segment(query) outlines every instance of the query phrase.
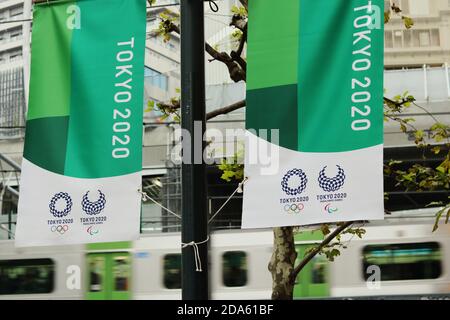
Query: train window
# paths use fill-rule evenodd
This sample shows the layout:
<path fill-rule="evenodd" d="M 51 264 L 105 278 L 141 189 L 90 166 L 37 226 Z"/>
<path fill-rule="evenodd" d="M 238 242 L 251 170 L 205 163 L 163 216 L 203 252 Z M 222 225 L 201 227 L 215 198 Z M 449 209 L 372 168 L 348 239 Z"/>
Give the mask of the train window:
<path fill-rule="evenodd" d="M 130 276 L 130 261 L 129 256 L 117 256 L 113 258 L 113 267 L 114 291 L 129 291 L 129 283 L 128 283 Z"/>
<path fill-rule="evenodd" d="M 181 289 L 181 254 L 169 254 L 164 256 L 164 286 L 168 289 Z"/>
<path fill-rule="evenodd" d="M 239 251 L 230 251 L 223 254 L 223 282 L 226 287 L 238 287 L 245 286 L 247 282 L 247 256 L 245 252 Z"/>
<path fill-rule="evenodd" d="M 312 261 L 311 282 L 314 284 L 319 284 L 326 283 L 326 270 L 327 260 L 322 256 L 315 256 Z"/>
<path fill-rule="evenodd" d="M 25 260 L 6 260 L 0 261 L 0 295 L 27 294 L 38 294 L 49 293 L 53 291 L 55 282 L 54 278 L 55 266 L 54 262 L 50 259 L 27 259 Z"/>
<path fill-rule="evenodd" d="M 442 256 L 439 244 L 435 242 L 429 242 L 425 243 L 411 243 L 397 244 L 375 245 L 366 246 L 363 250 L 363 273 L 366 280 L 373 274 L 367 271 L 369 266 L 375 265 L 380 268 L 380 273 L 381 281 L 408 280 L 431 279 L 436 279 L 441 275 L 442 271 L 441 257 Z"/>
<path fill-rule="evenodd" d="M 93 256 L 89 256 L 89 291 L 92 292 L 99 292 L 103 291 L 103 283 L 104 281 L 103 276 L 105 272 L 105 258 L 101 256 L 91 255 Z"/>

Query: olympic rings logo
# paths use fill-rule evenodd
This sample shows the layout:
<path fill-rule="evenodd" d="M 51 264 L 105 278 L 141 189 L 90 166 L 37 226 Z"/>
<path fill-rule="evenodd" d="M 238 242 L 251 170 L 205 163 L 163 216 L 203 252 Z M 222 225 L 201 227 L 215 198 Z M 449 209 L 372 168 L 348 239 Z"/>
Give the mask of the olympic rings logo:
<path fill-rule="evenodd" d="M 59 225 L 57 226 L 52 226 L 51 229 L 52 232 L 58 232 L 59 234 L 63 234 L 67 232 L 69 229 L 70 228 L 66 225 Z"/>
<path fill-rule="evenodd" d="M 301 203 L 295 204 L 295 203 L 293 204 L 286 204 L 284 207 L 284 211 L 290 214 L 297 214 L 301 212 L 304 208 L 304 205 Z"/>

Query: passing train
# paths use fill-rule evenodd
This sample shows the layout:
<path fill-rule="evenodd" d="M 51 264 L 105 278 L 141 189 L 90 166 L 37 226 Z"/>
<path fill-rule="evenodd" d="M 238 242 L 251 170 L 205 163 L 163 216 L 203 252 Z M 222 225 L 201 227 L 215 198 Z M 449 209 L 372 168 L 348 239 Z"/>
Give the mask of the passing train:
<path fill-rule="evenodd" d="M 69 246 L 16 248 L 13 241 L 0 241 L 0 299 L 181 299 L 181 238 L 179 233 L 162 233 L 162 234 L 143 236 L 138 241 Z M 423 209 L 414 211 L 396 212 L 383 221 L 371 222 L 364 225 L 366 233 L 361 239 L 356 236 L 341 239 L 347 246 L 333 262 L 329 262 L 322 256 L 316 256 L 303 270 L 297 280 L 294 292 L 296 298 L 361 297 L 450 294 L 450 225 L 442 224 L 436 232 L 432 232 L 436 209 Z M 214 232 L 211 236 L 209 266 L 212 299 L 271 299 L 271 276 L 267 268 L 272 253 L 273 235 L 271 230 L 230 230 Z M 322 238 L 321 233 L 306 229 L 295 236 L 299 260 L 306 250 L 320 242 Z"/>

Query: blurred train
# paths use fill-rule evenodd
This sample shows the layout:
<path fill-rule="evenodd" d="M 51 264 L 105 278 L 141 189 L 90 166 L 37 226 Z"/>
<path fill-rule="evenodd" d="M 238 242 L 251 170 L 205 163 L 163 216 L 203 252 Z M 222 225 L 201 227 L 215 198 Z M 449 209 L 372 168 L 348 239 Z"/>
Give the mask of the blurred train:
<path fill-rule="evenodd" d="M 180 246 L 181 238 L 179 233 L 162 233 L 162 234 L 143 236 L 138 241 L 71 246 L 40 247 L 32 248 L 16 248 L 13 241 L 0 241 L 0 299 L 181 299 L 181 265 Z M 437 208 L 397 212 L 384 221 L 366 223 L 364 227 L 367 232 L 360 240 L 357 236 L 342 239 L 348 246 L 334 262 L 329 262 L 322 256 L 317 256 L 306 266 L 297 279 L 294 292 L 295 298 L 351 297 L 448 294 L 450 290 L 450 225 L 442 224 L 436 232 L 431 233 Z M 232 230 L 214 232 L 211 236 L 209 265 L 210 269 L 211 299 L 271 299 L 271 276 L 267 268 L 272 253 L 273 235 L 271 230 Z M 306 230 L 295 235 L 296 244 L 300 259 L 308 248 L 320 242 L 322 237 L 320 232 L 313 232 Z"/>

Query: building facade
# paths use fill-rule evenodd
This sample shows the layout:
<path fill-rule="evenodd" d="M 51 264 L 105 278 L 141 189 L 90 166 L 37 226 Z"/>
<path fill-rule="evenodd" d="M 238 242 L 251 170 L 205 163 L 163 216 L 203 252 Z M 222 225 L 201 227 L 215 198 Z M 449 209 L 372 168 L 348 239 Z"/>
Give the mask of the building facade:
<path fill-rule="evenodd" d="M 424 65 L 432 67 L 440 67 L 446 63 L 450 64 L 450 0 L 385 0 L 385 9 L 394 4 L 402 9 L 401 15 L 393 15 L 390 21 L 385 27 L 385 65 L 387 69 L 410 68 L 420 68 Z M 401 17 L 402 15 L 410 17 L 414 20 L 414 27 L 407 30 Z"/>

